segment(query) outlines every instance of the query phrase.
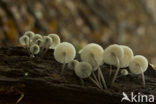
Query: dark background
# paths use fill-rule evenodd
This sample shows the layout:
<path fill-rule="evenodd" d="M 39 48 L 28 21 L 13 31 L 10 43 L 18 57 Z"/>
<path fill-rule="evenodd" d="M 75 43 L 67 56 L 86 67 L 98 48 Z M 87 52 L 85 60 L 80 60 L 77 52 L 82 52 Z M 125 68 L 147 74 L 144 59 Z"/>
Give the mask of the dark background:
<path fill-rule="evenodd" d="M 95 42 L 101 44 L 104 48 L 111 44 L 115 43 L 127 45 L 133 49 L 135 54 L 140 54 L 145 56 L 149 59 L 150 63 L 156 64 L 156 47 L 155 49 L 156 41 L 156 0 L 0 0 L 0 46 L 8 47 L 13 46 L 19 46 L 18 41 L 19 36 L 23 35 L 24 32 L 30 30 L 43 35 L 46 35 L 50 33 L 56 33 L 60 36 L 62 41 L 67 41 L 73 43 L 77 49 L 79 49 L 88 43 Z"/>

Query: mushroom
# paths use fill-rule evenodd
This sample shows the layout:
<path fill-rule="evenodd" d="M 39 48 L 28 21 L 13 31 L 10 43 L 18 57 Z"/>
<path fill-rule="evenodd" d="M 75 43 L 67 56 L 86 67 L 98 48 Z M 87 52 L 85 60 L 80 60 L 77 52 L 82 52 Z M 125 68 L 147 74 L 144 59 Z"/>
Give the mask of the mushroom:
<path fill-rule="evenodd" d="M 39 52 L 43 55 L 40 57 L 43 57 L 53 42 L 52 38 L 51 38 L 48 36 L 43 36 L 43 40 L 41 44 L 41 52 Z"/>
<path fill-rule="evenodd" d="M 52 38 L 53 42 L 53 44 L 51 44 L 50 49 L 55 49 L 57 45 L 61 44 L 60 43 L 60 39 L 58 35 L 56 34 L 49 34 L 48 36 Z"/>
<path fill-rule="evenodd" d="M 38 45 L 40 47 L 41 47 L 43 43 L 43 39 L 37 39 L 34 43 Z"/>
<path fill-rule="evenodd" d="M 34 44 L 36 40 L 41 39 L 42 39 L 42 35 L 38 34 L 36 34 L 32 37 L 32 41 Z"/>
<path fill-rule="evenodd" d="M 129 66 L 130 61 L 133 59 L 134 55 L 132 49 L 127 46 L 121 45 L 120 44 L 121 48 L 123 48 L 124 53 L 122 59 L 120 61 L 120 68 L 124 68 Z"/>
<path fill-rule="evenodd" d="M 84 81 L 83 80 L 84 78 L 88 78 L 101 89 L 101 87 L 95 80 L 90 77 L 93 70 L 91 65 L 87 62 L 79 62 L 75 67 L 74 71 L 77 76 L 79 77 L 83 85 L 84 85 Z"/>
<path fill-rule="evenodd" d="M 34 44 L 30 46 L 30 49 L 31 57 L 34 57 L 34 55 L 39 53 L 40 49 L 40 47 L 36 44 Z"/>
<path fill-rule="evenodd" d="M 35 34 L 31 31 L 27 31 L 23 34 L 29 37 L 29 47 L 30 47 L 32 39 Z"/>
<path fill-rule="evenodd" d="M 145 87 L 145 80 L 144 73 L 147 69 L 148 67 L 148 63 L 147 59 L 143 56 L 139 55 L 138 55 L 134 56 L 134 57 L 131 61 L 129 65 L 129 70 L 130 68 L 131 73 L 136 74 L 141 74 L 142 75 L 142 79 L 143 87 Z"/>
<path fill-rule="evenodd" d="M 126 70 L 128 69 L 122 69 L 120 72 L 122 76 L 126 76 L 130 73 Z"/>
<path fill-rule="evenodd" d="M 80 62 L 76 60 L 73 60 L 68 63 L 68 67 L 69 69 L 74 70 L 75 66 Z"/>
<path fill-rule="evenodd" d="M 113 77 L 111 84 L 113 85 L 117 77 L 118 73 L 120 69 L 120 60 L 122 59 L 124 51 L 123 52 L 123 48 L 121 48 L 121 46 L 116 44 L 112 44 L 114 45 L 111 45 L 105 49 L 103 56 L 104 58 L 104 62 L 107 64 L 113 65 L 117 67 L 117 69 Z"/>
<path fill-rule="evenodd" d="M 56 60 L 57 61 L 61 63 L 63 63 L 62 70 L 61 69 L 61 73 L 62 75 L 65 67 L 65 64 L 68 63 L 74 59 L 76 55 L 76 51 L 74 46 L 70 43 L 66 42 L 63 42 L 61 43 L 55 48 L 54 53 L 54 57 Z"/>
<path fill-rule="evenodd" d="M 31 31 L 27 31 L 23 34 L 29 37 L 31 40 L 35 34 L 33 34 L 35 33 Z"/>
<path fill-rule="evenodd" d="M 29 40 L 30 40 L 28 36 L 24 35 L 23 36 L 19 38 L 19 41 L 22 46 L 25 46 L 29 54 L 30 54 L 29 49 Z"/>
<path fill-rule="evenodd" d="M 22 46 L 26 46 L 28 49 L 29 41 L 29 37 L 25 35 L 23 35 L 23 36 L 19 38 L 19 41 Z"/>
<path fill-rule="evenodd" d="M 35 34 L 31 31 L 27 31 L 23 34 L 29 37 L 29 47 L 30 47 L 32 39 L 32 38 Z"/>
<path fill-rule="evenodd" d="M 104 51 L 102 47 L 99 45 L 95 43 L 91 43 L 89 44 L 82 49 L 79 53 L 80 53 L 81 60 L 89 63 L 92 65 L 94 71 L 96 71 L 98 68 L 98 76 L 99 84 L 101 84 L 101 80 L 99 79 L 102 79 L 103 84 L 106 90 L 107 88 L 107 87 L 104 77 L 100 68 L 100 65 L 104 64 L 103 63 L 103 51 Z M 93 71 L 93 75 L 95 76 L 94 73 Z M 95 77 L 93 78 L 97 79 Z"/>

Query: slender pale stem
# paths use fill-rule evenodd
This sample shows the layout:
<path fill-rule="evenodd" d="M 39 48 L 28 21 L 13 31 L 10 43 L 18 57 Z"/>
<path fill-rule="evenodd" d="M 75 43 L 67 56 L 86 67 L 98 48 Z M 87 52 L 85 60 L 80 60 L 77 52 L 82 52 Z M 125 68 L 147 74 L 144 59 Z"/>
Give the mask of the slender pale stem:
<path fill-rule="evenodd" d="M 110 65 L 109 77 L 110 78 L 111 78 L 112 72 L 112 66 Z"/>
<path fill-rule="evenodd" d="M 98 70 L 98 81 L 101 86 L 102 86 L 101 79 L 101 77 L 99 69 Z"/>
<path fill-rule="evenodd" d="M 92 72 L 93 76 L 93 77 L 98 84 L 99 82 L 99 84 L 102 88 L 102 85 L 98 80 L 94 72 Z"/>
<path fill-rule="evenodd" d="M 120 62 L 118 57 L 114 55 L 115 58 L 117 63 L 117 69 L 111 83 L 111 85 L 113 85 L 116 79 L 120 69 Z"/>
<path fill-rule="evenodd" d="M 66 59 L 66 54 L 64 52 L 64 58 L 63 65 L 61 70 L 61 74 L 63 74 L 65 67 L 65 65 L 66 61 L 65 63 Z"/>
<path fill-rule="evenodd" d="M 145 87 L 145 78 L 144 73 L 140 65 L 139 64 L 140 69 L 142 73 L 141 72 L 142 80 L 143 87 Z"/>
<path fill-rule="evenodd" d="M 41 57 L 45 57 L 44 56 L 48 50 L 49 47 L 47 47 L 46 47 L 44 52 L 43 50 L 43 53 Z"/>
<path fill-rule="evenodd" d="M 89 77 L 89 78 L 93 83 L 97 85 L 98 88 L 102 89 L 100 85 L 98 85 L 100 84 L 96 82 L 93 78 Z"/>
<path fill-rule="evenodd" d="M 80 79 L 81 83 L 83 87 L 85 86 L 84 81 L 81 77 Z"/>
<path fill-rule="evenodd" d="M 107 89 L 106 81 L 105 80 L 101 70 L 99 66 L 98 69 L 98 70 L 100 74 L 103 84 L 105 89 Z"/>
<path fill-rule="evenodd" d="M 97 65 L 98 69 L 98 75 L 99 85 L 103 85 L 101 83 L 101 79 L 104 86 L 105 89 L 107 89 L 106 81 L 105 80 L 99 65 L 98 64 L 94 56 L 95 55 L 90 55 L 92 56 L 94 61 Z"/>
<path fill-rule="evenodd" d="M 41 56 L 44 50 L 44 47 L 43 46 L 41 47 L 40 48 L 39 56 Z"/>

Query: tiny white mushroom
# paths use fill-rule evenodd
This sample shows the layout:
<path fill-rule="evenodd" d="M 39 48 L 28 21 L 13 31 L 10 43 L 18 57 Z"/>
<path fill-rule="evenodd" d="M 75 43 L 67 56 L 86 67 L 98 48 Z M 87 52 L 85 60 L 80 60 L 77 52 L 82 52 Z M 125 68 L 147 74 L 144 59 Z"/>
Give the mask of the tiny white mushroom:
<path fill-rule="evenodd" d="M 32 57 L 34 57 L 34 55 L 39 53 L 40 49 L 40 47 L 36 44 L 34 44 L 30 46 L 30 52 Z"/>
<path fill-rule="evenodd" d="M 33 44 L 36 40 L 41 39 L 42 39 L 42 35 L 39 34 L 35 34 L 32 38 L 32 40 Z"/>
<path fill-rule="evenodd" d="M 104 61 L 107 65 L 108 64 L 112 65 L 117 66 L 117 69 L 113 77 L 111 84 L 113 85 L 117 77 L 118 73 L 120 69 L 120 60 L 122 59 L 124 51 L 122 50 L 124 49 L 119 46 L 121 45 L 114 44 L 112 45 L 111 45 L 105 49 L 103 56 L 104 57 Z"/>
<path fill-rule="evenodd" d="M 74 72 L 75 70 L 75 74 L 79 77 L 83 79 L 83 78 L 87 78 L 91 75 L 92 71 L 92 66 L 87 62 L 79 62 L 75 67 Z"/>
<path fill-rule="evenodd" d="M 43 57 L 53 42 L 52 38 L 51 38 L 48 36 L 43 36 L 43 42 L 41 44 L 41 52 L 39 52 L 43 55 L 40 57 Z"/>
<path fill-rule="evenodd" d="M 56 60 L 57 61 L 61 63 L 63 63 L 62 70 L 61 69 L 61 73 L 62 75 L 65 67 L 65 64 L 68 63 L 74 59 L 76 55 L 76 51 L 74 46 L 70 43 L 66 42 L 63 42 L 61 43 L 55 48 L 54 53 L 54 57 Z"/>
<path fill-rule="evenodd" d="M 34 43 L 38 45 L 40 47 L 41 47 L 43 43 L 43 39 L 37 39 Z"/>
<path fill-rule="evenodd" d="M 106 90 L 107 88 L 107 87 L 104 77 L 100 68 L 100 65 L 104 64 L 103 63 L 103 51 L 104 51 L 102 47 L 99 45 L 95 43 L 91 43 L 87 45 L 80 51 L 80 54 L 81 60 L 85 61 L 91 64 L 93 68 L 93 69 L 95 72 L 98 68 L 98 79 L 100 84 L 101 84 L 101 80 L 99 79 L 102 79 L 103 84 Z M 94 74 L 94 72 L 92 73 Z"/>
<path fill-rule="evenodd" d="M 120 73 L 121 73 L 122 76 L 126 76 L 130 73 L 126 70 L 128 69 L 122 69 Z"/>
<path fill-rule="evenodd" d="M 68 67 L 69 69 L 74 70 L 75 66 L 80 62 L 76 60 L 73 60 L 68 63 Z"/>
<path fill-rule="evenodd" d="M 32 41 L 32 39 L 35 34 L 31 31 L 27 31 L 23 34 L 29 37 L 29 49 Z"/>
<path fill-rule="evenodd" d="M 61 44 L 60 43 L 60 39 L 58 35 L 56 34 L 49 34 L 48 36 L 52 38 L 53 42 L 53 43 L 50 47 L 50 49 L 55 49 L 57 45 Z"/>
<path fill-rule="evenodd" d="M 29 37 L 31 40 L 35 34 L 33 34 L 35 33 L 31 31 L 27 31 L 23 34 Z"/>
<path fill-rule="evenodd" d="M 132 49 L 127 46 L 121 45 L 120 44 L 121 48 L 123 48 L 124 53 L 122 59 L 120 60 L 121 62 L 120 63 L 120 67 L 123 68 L 128 67 L 130 62 L 133 58 L 134 56 Z"/>
<path fill-rule="evenodd" d="M 26 46 L 28 49 L 29 41 L 29 37 L 25 35 L 23 35 L 23 36 L 19 38 L 19 41 L 22 46 Z"/>
<path fill-rule="evenodd" d="M 79 62 L 75 67 L 74 71 L 77 76 L 81 79 L 83 86 L 84 84 L 83 78 L 84 80 L 84 78 L 88 78 L 101 89 L 101 87 L 95 80 L 90 77 L 93 70 L 91 65 L 87 62 Z"/>
<path fill-rule="evenodd" d="M 143 56 L 139 55 L 138 55 L 134 56 L 134 57 L 131 61 L 129 67 L 130 71 L 134 74 L 141 74 L 142 75 L 142 79 L 143 87 L 145 87 L 145 82 L 144 73 L 147 69 L 148 67 L 148 63 L 147 59 Z"/>

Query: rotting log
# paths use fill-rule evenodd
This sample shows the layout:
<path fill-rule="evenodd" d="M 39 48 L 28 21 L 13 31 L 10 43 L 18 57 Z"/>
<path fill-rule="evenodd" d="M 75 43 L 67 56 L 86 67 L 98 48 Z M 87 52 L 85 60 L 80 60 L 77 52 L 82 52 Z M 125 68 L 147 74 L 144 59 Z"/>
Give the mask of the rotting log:
<path fill-rule="evenodd" d="M 87 79 L 85 81 L 85 87 L 81 86 L 80 80 L 73 72 L 73 71 L 66 68 L 64 75 L 61 76 L 60 73 L 62 65 L 60 63 L 56 62 L 53 56 L 53 50 L 49 50 L 43 59 L 37 56 L 34 58 L 30 58 L 25 48 L 18 47 L 14 47 L 10 48 L 1 48 L 0 51 L 0 104 L 15 104 L 22 94 L 25 96 L 20 100 L 21 104 L 109 104 L 120 103 L 122 96 L 122 92 L 126 92 L 128 95 L 131 92 L 137 93 L 139 92 L 145 94 L 152 94 L 156 96 L 156 71 L 149 65 L 148 69 L 145 73 L 146 83 L 146 88 L 142 88 L 141 83 L 141 76 L 133 76 L 129 75 L 125 77 L 118 78 L 114 87 L 111 87 L 107 90 L 100 90 Z M 108 72 L 109 67 L 102 67 L 103 73 L 108 83 L 109 83 L 108 78 L 109 80 Z"/>

